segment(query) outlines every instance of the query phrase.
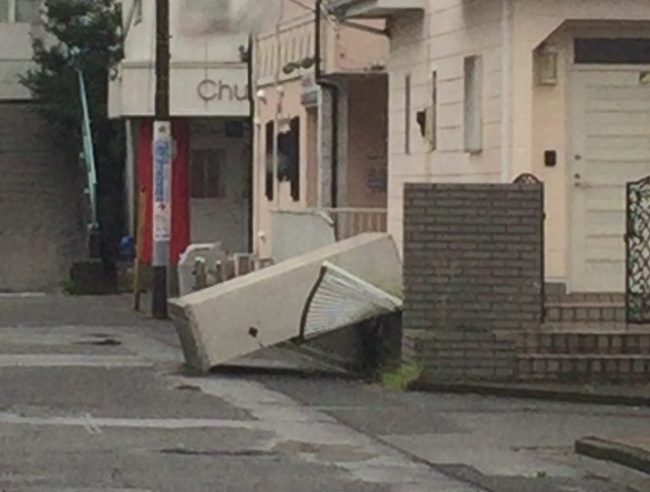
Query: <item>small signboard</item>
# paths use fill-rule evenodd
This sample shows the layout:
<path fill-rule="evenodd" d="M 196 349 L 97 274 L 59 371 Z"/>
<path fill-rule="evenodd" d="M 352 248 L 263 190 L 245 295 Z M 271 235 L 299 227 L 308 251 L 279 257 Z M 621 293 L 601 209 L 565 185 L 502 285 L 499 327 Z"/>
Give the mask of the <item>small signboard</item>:
<path fill-rule="evenodd" d="M 303 106 L 308 107 L 313 107 L 318 106 L 319 102 L 319 97 L 320 89 L 317 83 L 313 74 L 303 76 L 301 83 L 301 102 Z"/>

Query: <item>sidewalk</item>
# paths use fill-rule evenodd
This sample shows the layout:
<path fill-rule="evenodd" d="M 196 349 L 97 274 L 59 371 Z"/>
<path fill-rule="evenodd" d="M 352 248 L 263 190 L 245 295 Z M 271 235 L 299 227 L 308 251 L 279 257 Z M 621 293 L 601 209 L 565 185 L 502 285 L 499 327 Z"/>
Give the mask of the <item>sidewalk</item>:
<path fill-rule="evenodd" d="M 612 406 L 478 395 L 423 392 L 394 392 L 356 381 L 302 380 L 280 376 L 262 376 L 257 379 L 271 389 L 284 393 L 319 411 L 325 412 L 351 427 L 405 453 L 414 460 L 425 463 L 440 471 L 484 490 L 500 492 L 555 492 L 571 490 L 578 492 L 647 492 L 650 488 L 650 477 L 604 462 L 584 458 L 574 452 L 574 441 L 596 430 L 606 436 L 647 434 L 650 420 L 650 409 L 644 407 Z"/>

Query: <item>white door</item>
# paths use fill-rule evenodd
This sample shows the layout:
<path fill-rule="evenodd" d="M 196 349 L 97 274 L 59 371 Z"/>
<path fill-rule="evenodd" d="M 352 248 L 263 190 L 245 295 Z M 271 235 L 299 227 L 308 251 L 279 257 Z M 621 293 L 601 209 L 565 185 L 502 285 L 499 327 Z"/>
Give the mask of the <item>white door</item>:
<path fill-rule="evenodd" d="M 573 85 L 571 94 L 573 154 L 570 159 L 569 180 L 572 196 L 572 212 L 571 235 L 572 246 L 571 289 L 575 292 L 623 292 L 625 282 L 625 184 L 650 174 L 650 84 L 646 82 L 645 75 L 650 67 L 638 66 L 631 68 L 601 66 L 597 68 L 582 67 L 573 73 Z"/>

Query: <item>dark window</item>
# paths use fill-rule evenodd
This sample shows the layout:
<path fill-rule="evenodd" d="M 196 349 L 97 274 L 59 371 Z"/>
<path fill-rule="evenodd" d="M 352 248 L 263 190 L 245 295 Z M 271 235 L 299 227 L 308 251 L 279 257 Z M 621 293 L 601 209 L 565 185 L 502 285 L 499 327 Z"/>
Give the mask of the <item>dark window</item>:
<path fill-rule="evenodd" d="M 585 64 L 650 64 L 650 38 L 584 38 L 575 40 L 575 62 Z"/>
<path fill-rule="evenodd" d="M 279 160 L 278 179 L 281 181 L 289 181 L 291 184 L 291 196 L 294 201 L 299 201 L 300 197 L 300 118 L 296 117 L 290 121 L 290 127 L 288 132 L 279 135 L 278 140 L 279 154 L 280 158 Z"/>
<path fill-rule="evenodd" d="M 265 138 L 266 142 L 266 169 L 265 192 L 267 199 L 271 202 L 274 198 L 274 185 L 273 178 L 274 180 L 273 163 L 273 142 L 275 137 L 274 122 L 271 121 L 266 124 Z"/>
<path fill-rule="evenodd" d="M 221 198 L 225 197 L 225 188 L 222 174 L 225 161 L 225 150 L 196 150 L 192 152 L 191 163 L 191 197 L 199 199 L 206 198 Z"/>
<path fill-rule="evenodd" d="M 225 121 L 225 136 L 229 138 L 243 138 L 245 135 L 245 126 L 243 122 L 239 121 Z"/>

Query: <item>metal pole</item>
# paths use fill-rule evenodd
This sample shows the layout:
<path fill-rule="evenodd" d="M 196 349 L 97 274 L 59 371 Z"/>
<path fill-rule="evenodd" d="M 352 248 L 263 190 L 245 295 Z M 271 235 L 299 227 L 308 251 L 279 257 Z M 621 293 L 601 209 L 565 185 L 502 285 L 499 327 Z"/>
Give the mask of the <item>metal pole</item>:
<path fill-rule="evenodd" d="M 284 87 L 280 85 L 280 75 L 283 68 L 281 65 L 282 56 L 282 48 L 280 36 L 281 23 L 283 22 L 284 8 L 284 1 L 280 5 L 280 9 L 275 28 L 276 52 L 276 68 L 274 76 L 274 87 L 276 91 L 277 101 L 275 109 L 273 124 L 272 159 L 273 173 L 273 181 L 272 185 L 273 193 L 273 202 L 276 208 L 280 208 L 280 201 L 279 192 L 280 190 L 278 177 L 279 165 L 279 147 L 278 142 L 280 115 L 283 109 Z"/>
<path fill-rule="evenodd" d="M 153 253 L 152 258 L 153 274 L 152 315 L 159 319 L 167 318 L 167 279 L 171 233 L 171 206 L 172 144 L 169 99 L 170 57 L 169 41 L 170 37 L 169 26 L 169 0 L 156 0 L 156 52 L 155 65 L 156 81 L 153 156 L 153 191 L 152 195 L 153 205 Z"/>
<path fill-rule="evenodd" d="M 329 207 L 336 209 L 338 206 L 338 174 L 339 161 L 338 157 L 339 147 L 339 106 L 340 94 L 339 87 L 334 83 L 327 80 L 323 77 L 322 62 L 322 53 L 323 49 L 321 40 L 322 32 L 323 0 L 316 0 L 315 23 L 315 76 L 316 82 L 321 88 L 329 90 L 331 98 L 330 100 L 331 108 L 331 145 L 330 188 Z M 319 110 L 323 111 L 323 104 Z"/>

